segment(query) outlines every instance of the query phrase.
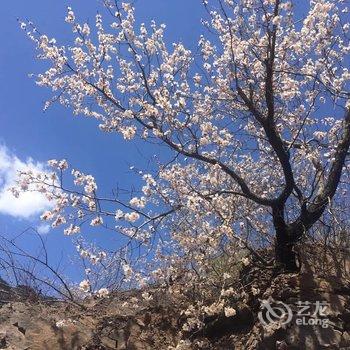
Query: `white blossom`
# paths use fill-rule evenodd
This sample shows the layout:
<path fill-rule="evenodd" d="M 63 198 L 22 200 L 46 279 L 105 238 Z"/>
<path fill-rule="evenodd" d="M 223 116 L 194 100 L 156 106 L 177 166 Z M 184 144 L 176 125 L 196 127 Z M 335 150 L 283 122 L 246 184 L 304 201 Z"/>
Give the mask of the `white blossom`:
<path fill-rule="evenodd" d="M 79 283 L 79 287 L 82 291 L 86 293 L 90 291 L 90 282 L 88 280 L 84 280 Z"/>
<path fill-rule="evenodd" d="M 226 317 L 230 317 L 235 316 L 237 312 L 236 311 L 234 308 L 230 307 L 225 307 L 224 312 Z"/>

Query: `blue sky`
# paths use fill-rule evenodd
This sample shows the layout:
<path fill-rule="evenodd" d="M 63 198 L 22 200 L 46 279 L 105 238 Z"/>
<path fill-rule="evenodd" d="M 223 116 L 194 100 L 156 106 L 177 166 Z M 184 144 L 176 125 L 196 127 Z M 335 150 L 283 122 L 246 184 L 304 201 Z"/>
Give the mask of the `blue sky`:
<path fill-rule="evenodd" d="M 16 18 L 32 20 L 40 31 L 54 37 L 60 42 L 67 43 L 71 37 L 70 26 L 64 22 L 67 6 L 71 6 L 81 21 L 92 20 L 97 12 L 105 13 L 99 0 L 73 0 L 69 1 L 41 0 L 30 1 L 24 0 L 2 3 L 2 19 L 0 23 L 0 107 L 0 186 L 3 186 L 7 176 L 11 181 L 14 164 L 26 165 L 29 161 L 39 166 L 52 158 L 60 159 L 65 158 L 76 168 L 95 176 L 100 187 L 106 191 L 111 190 L 118 185 L 124 188 L 139 184 L 137 177 L 130 176 L 129 165 L 136 165 L 146 167 L 151 155 L 161 151 L 133 143 L 127 143 L 117 134 L 106 134 L 99 131 L 94 120 L 73 117 L 71 111 L 56 104 L 44 113 L 43 108 L 44 103 L 50 96 L 50 91 L 37 87 L 33 79 L 29 78 L 27 74 L 41 72 L 43 68 L 43 62 L 35 60 L 35 51 L 33 45 L 19 28 Z M 190 47 L 195 47 L 197 40 L 203 29 L 200 24 L 203 9 L 199 0 L 137 0 L 135 4 L 138 21 L 148 23 L 151 19 L 167 24 L 166 38 L 169 42 L 182 41 Z M 37 198 L 33 197 L 19 204 L 7 198 L 0 205 L 0 225 L 1 233 L 11 237 L 31 226 L 38 228 L 43 232 L 47 232 L 47 227 L 41 225 L 37 214 L 29 215 L 41 206 Z M 44 234 L 52 262 L 72 253 L 73 247 L 69 238 L 64 236 L 60 228 Z M 30 250 L 35 249 L 35 242 L 30 235 L 24 235 L 21 243 Z M 73 266 L 66 270 L 73 278 L 77 277 Z"/>

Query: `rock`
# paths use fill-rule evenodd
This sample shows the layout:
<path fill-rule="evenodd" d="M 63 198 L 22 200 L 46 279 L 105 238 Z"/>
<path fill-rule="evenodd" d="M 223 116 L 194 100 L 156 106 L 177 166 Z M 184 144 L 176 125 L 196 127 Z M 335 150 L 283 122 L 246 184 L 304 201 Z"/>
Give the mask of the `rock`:
<path fill-rule="evenodd" d="M 102 336 L 101 339 L 101 345 L 108 349 L 113 349 L 124 350 L 127 348 L 125 347 L 121 347 L 117 346 L 117 345 L 116 341 L 108 337 L 104 336 Z"/>
<path fill-rule="evenodd" d="M 120 330 L 116 330 L 117 336 L 116 335 L 116 340 L 117 350 L 126 350 L 127 348 L 127 338 L 124 330 L 122 329 Z"/>
<path fill-rule="evenodd" d="M 343 332 L 341 338 L 339 346 L 345 348 L 346 346 L 349 347 L 350 341 L 350 333 L 347 332 Z"/>
<path fill-rule="evenodd" d="M 88 299 L 84 301 L 85 310 L 65 302 L 52 302 L 47 299 L 41 301 L 31 298 L 19 301 L 10 299 L 0 307 L 0 349 L 15 350 L 39 350 L 43 349 L 58 350 L 134 350 L 175 349 L 180 342 L 189 349 L 216 350 L 295 350 L 350 349 L 350 295 L 347 280 L 323 274 L 320 278 L 316 272 L 305 271 L 300 274 L 275 275 L 269 270 L 252 269 L 250 275 L 245 278 L 250 281 L 246 287 L 242 286 L 244 298 L 228 300 L 237 311 L 236 316 L 228 317 L 221 315 L 205 319 L 205 328 L 199 331 L 183 333 L 182 328 L 184 317 L 179 311 L 188 305 L 178 307 L 168 299 L 162 289 L 158 290 L 158 297 L 151 302 L 146 302 L 141 296 L 140 291 L 134 290 L 112 294 L 106 299 Z M 280 301 L 289 306 L 294 316 L 288 324 L 274 323 L 263 327 L 259 320 L 260 301 L 251 291 L 252 284 L 261 291 L 261 297 L 267 300 L 272 297 L 276 302 Z M 318 325 L 296 325 L 297 303 L 300 301 L 309 301 L 313 306 L 316 301 L 329 303 L 328 315 L 323 316 L 331 321 L 327 329 Z M 11 291 L 11 286 L 3 285 L 4 291 Z M 26 289 L 22 289 L 22 298 Z M 191 339 L 192 345 L 187 345 Z"/>
<path fill-rule="evenodd" d="M 207 337 L 212 338 L 217 338 L 223 335 L 230 333 L 239 333 L 245 330 L 249 329 L 253 326 L 254 320 L 253 314 L 250 308 L 247 305 L 243 304 L 239 306 L 239 307 L 235 316 L 227 317 L 223 315 L 220 315 L 211 319 L 208 319 L 207 325 L 205 327 L 203 332 Z"/>
<path fill-rule="evenodd" d="M 6 336 L 6 332 L 2 330 L 1 332 L 0 330 L 0 349 L 5 349 L 7 346 Z"/>
<path fill-rule="evenodd" d="M 2 337 L 2 342 L 4 345 L 3 349 L 9 349 L 24 350 L 28 349 L 29 345 L 27 340 L 26 338 L 16 327 L 12 326 L 7 326 L 9 327 L 3 327 L 1 331 L 5 333 L 5 336 Z"/>
<path fill-rule="evenodd" d="M 288 350 L 288 346 L 286 342 L 284 340 L 282 341 L 277 341 L 276 344 L 276 350 Z"/>
<path fill-rule="evenodd" d="M 301 327 L 294 326 L 289 329 L 286 335 L 286 342 L 296 348 L 304 348 L 310 350 L 318 350 L 324 348 L 331 348 L 339 345 L 341 340 L 342 336 L 341 332 L 337 331 L 330 327 L 326 328 L 323 328 L 319 326 L 306 326 L 299 326 Z"/>

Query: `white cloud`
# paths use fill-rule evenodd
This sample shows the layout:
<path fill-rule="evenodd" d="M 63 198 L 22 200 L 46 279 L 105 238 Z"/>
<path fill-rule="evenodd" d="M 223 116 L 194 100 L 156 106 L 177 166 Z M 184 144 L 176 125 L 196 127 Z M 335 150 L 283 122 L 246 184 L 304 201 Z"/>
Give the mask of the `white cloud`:
<path fill-rule="evenodd" d="M 51 228 L 52 227 L 48 224 L 40 224 L 36 229 L 39 234 L 44 235 L 48 233 L 49 233 L 49 232 Z"/>
<path fill-rule="evenodd" d="M 15 198 L 9 190 L 9 188 L 15 185 L 18 170 L 31 169 L 34 171 L 43 171 L 45 168 L 44 164 L 39 162 L 34 162 L 33 159 L 29 158 L 25 161 L 20 160 L 17 156 L 11 153 L 6 146 L 0 144 L 0 214 L 4 214 L 19 218 L 29 219 L 30 218 L 40 214 L 43 211 L 50 208 L 51 206 L 49 202 L 42 194 L 35 192 L 29 192 L 21 193 L 19 197 Z"/>

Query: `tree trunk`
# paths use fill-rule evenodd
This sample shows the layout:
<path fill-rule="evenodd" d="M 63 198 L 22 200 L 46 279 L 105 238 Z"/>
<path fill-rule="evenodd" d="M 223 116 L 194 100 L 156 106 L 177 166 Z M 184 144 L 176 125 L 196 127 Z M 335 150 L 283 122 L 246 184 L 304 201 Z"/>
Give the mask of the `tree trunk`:
<path fill-rule="evenodd" d="M 289 236 L 285 230 L 281 231 L 277 231 L 276 234 L 275 257 L 277 267 L 282 269 L 287 272 L 295 272 L 300 270 L 297 263 L 297 257 L 294 248 L 295 243 L 291 236 Z"/>

